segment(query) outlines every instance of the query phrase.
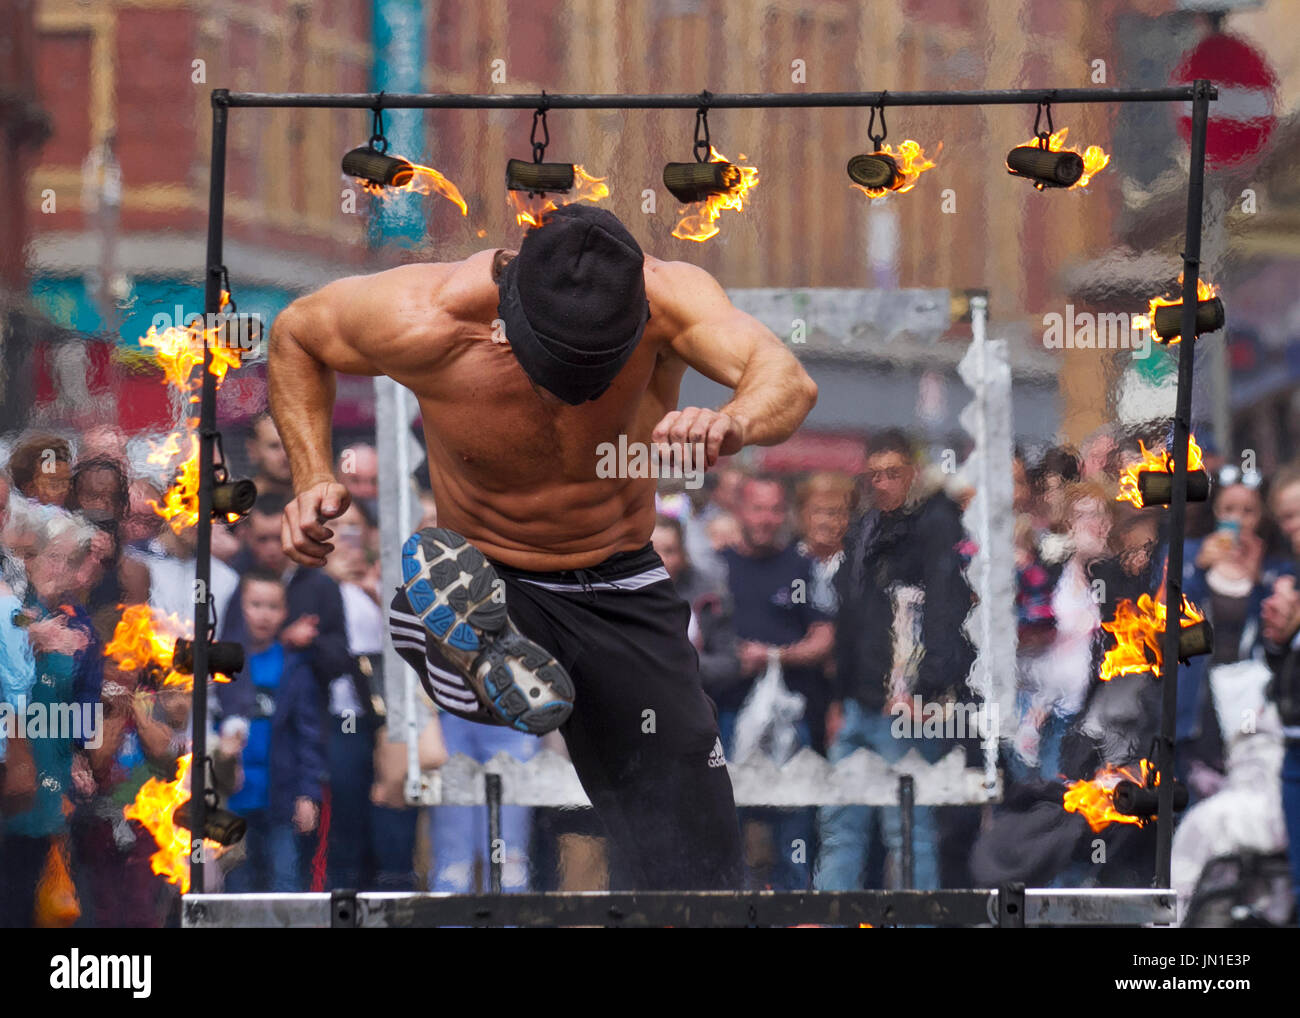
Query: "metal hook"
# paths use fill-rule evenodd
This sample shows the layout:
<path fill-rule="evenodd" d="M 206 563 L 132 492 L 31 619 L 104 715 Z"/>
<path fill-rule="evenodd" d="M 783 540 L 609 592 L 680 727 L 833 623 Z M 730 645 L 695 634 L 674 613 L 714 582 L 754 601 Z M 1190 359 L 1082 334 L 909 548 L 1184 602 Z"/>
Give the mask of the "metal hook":
<path fill-rule="evenodd" d="M 534 163 L 542 163 L 546 147 L 549 145 L 549 131 L 546 116 L 548 106 L 544 90 L 542 96 L 542 103 L 534 113 L 532 128 L 530 132 L 530 142 L 532 146 Z M 536 135 L 539 121 L 543 132 L 543 138 L 541 142 L 537 141 Z"/>
<path fill-rule="evenodd" d="M 695 130 L 694 152 L 696 161 L 700 163 L 707 162 L 712 150 L 707 115 L 707 106 L 701 106 L 697 111 Z M 705 92 L 701 98 L 705 97 L 709 94 Z"/>
<path fill-rule="evenodd" d="M 385 154 L 389 145 L 384 131 L 383 110 L 382 104 L 384 92 L 382 91 L 378 94 L 372 116 L 372 135 L 369 141 L 369 147 L 373 150 Z M 377 143 L 382 143 L 382 148 L 377 148 Z"/>
<path fill-rule="evenodd" d="M 1037 108 L 1034 129 L 1035 135 L 1039 142 L 1041 148 L 1047 149 L 1051 134 L 1055 134 L 1050 102 L 1040 102 Z M 1045 112 L 1047 123 L 1047 132 L 1040 131 L 1040 123 Z"/>
<path fill-rule="evenodd" d="M 885 119 L 885 109 L 882 92 L 882 101 L 871 108 L 868 134 L 875 151 L 880 151 L 887 134 L 887 127 Z M 880 134 L 875 134 L 875 127 L 877 111 L 880 117 Z"/>

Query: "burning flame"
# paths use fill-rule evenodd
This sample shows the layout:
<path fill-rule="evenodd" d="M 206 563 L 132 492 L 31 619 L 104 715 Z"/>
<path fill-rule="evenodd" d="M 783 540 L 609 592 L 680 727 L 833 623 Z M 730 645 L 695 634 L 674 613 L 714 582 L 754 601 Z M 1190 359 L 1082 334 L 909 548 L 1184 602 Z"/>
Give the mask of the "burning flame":
<path fill-rule="evenodd" d="M 1067 148 L 1064 144 L 1069 128 L 1063 127 L 1049 136 L 1047 150 L 1052 152 L 1071 151 L 1081 155 L 1084 165 L 1083 175 L 1077 181 L 1065 189 L 1073 189 L 1086 187 L 1092 178 L 1109 164 L 1110 156 L 1099 146 L 1090 146 L 1080 154 L 1077 148 Z M 1040 141 L 1035 137 L 1021 144 L 1021 147 L 1038 146 Z M 1042 183 L 1034 185 L 1042 190 Z"/>
<path fill-rule="evenodd" d="M 360 178 L 354 178 L 363 191 L 386 201 L 390 199 L 394 193 L 402 192 L 426 195 L 437 193 L 459 207 L 463 216 L 468 214 L 467 204 L 456 185 L 435 169 L 411 162 L 413 177 L 404 184 L 385 186 Z"/>
<path fill-rule="evenodd" d="M 1143 593 L 1135 603 L 1128 599 L 1121 599 L 1116 606 L 1115 617 L 1112 621 L 1101 623 L 1102 629 L 1116 637 L 1116 646 L 1105 653 L 1098 677 L 1103 681 L 1109 681 L 1117 676 L 1161 671 L 1163 662 L 1161 642 L 1167 626 L 1167 610 L 1164 601 L 1156 601 L 1148 594 Z M 1186 628 L 1203 621 L 1204 616 L 1184 594 L 1182 602 L 1184 619 L 1181 627 Z"/>
<path fill-rule="evenodd" d="M 704 201 L 690 204 L 671 234 L 676 238 L 704 242 L 720 232 L 716 222 L 721 212 L 726 210 L 741 211 L 749 191 L 759 183 L 758 168 L 753 166 L 743 166 L 736 164 L 735 168 L 739 173 L 736 183 L 727 191 L 721 194 L 711 195 Z M 710 146 L 710 161 L 731 162 L 726 157 Z M 746 160 L 746 156 L 741 152 L 738 162 Z"/>
<path fill-rule="evenodd" d="M 153 500 L 148 503 L 156 513 L 168 522 L 174 533 L 179 535 L 184 529 L 197 523 L 199 514 L 199 458 L 200 442 L 197 434 L 190 432 L 190 453 L 175 469 L 175 479 L 164 494 L 161 505 Z M 150 464 L 165 466 L 171 463 L 180 453 L 181 434 L 172 432 L 162 443 L 150 442 L 151 451 L 146 458 Z M 229 523 L 238 522 L 238 514 L 228 513 L 225 520 Z M 191 419 L 191 424 L 196 425 L 197 421 Z"/>
<path fill-rule="evenodd" d="M 1125 468 L 1120 474 L 1119 489 L 1116 500 L 1127 500 L 1139 509 L 1144 507 L 1138 484 L 1138 474 L 1143 471 L 1173 474 L 1174 468 L 1174 458 L 1172 453 L 1162 450 L 1148 450 L 1140 439 L 1139 444 L 1142 457 L 1140 461 Z M 1202 451 L 1196 442 L 1194 436 L 1189 435 L 1188 454 L 1188 472 L 1203 469 Z"/>
<path fill-rule="evenodd" d="M 160 847 L 150 858 L 152 872 L 179 886 L 182 894 L 188 893 L 190 885 L 191 834 L 173 822 L 174 811 L 190 798 L 189 775 L 192 763 L 192 754 L 186 754 L 178 760 L 176 779 L 168 783 L 152 777 L 142 786 L 134 801 L 124 808 L 124 818 L 140 821 Z M 210 839 L 203 839 L 205 859 L 218 858 L 225 848 Z"/>
<path fill-rule="evenodd" d="M 133 803 L 124 808 L 124 817 L 140 821 L 160 847 L 151 857 L 151 869 L 187 893 L 190 885 L 190 833 L 172 823 L 175 809 L 189 798 L 189 773 L 193 755 L 188 754 L 179 759 L 176 780 L 167 783 L 152 777 L 142 786 Z M 192 627 L 171 614 L 156 616 L 148 604 L 127 605 L 104 652 L 123 670 L 132 671 L 152 666 L 164 670 L 163 686 L 192 690 L 194 677 L 173 670 L 176 639 L 188 636 Z M 202 380 L 191 380 L 193 368 L 203 364 L 206 350 L 212 350 L 208 368 L 219 386 L 230 369 L 240 367 L 240 346 L 220 342 L 220 323 L 204 329 L 197 322 L 185 328 L 174 326 L 160 332 L 151 326 L 140 344 L 153 349 L 164 374 L 164 382 L 197 403 Z M 151 500 L 149 505 L 170 524 L 176 534 L 198 521 L 199 438 L 194 431 L 199 420 L 189 417 L 190 451 L 160 504 Z M 163 443 L 153 445 L 148 462 L 168 465 L 180 453 L 182 433 L 173 432 Z M 204 839 L 205 850 L 214 858 L 224 850 L 219 844 Z M 229 291 L 221 291 L 220 311 L 230 306 Z M 213 673 L 210 678 L 216 682 L 230 682 L 229 676 Z M 230 523 L 239 517 L 228 514 Z"/>
<path fill-rule="evenodd" d="M 508 191 L 508 199 L 515 208 L 517 224 L 529 228 L 541 227 L 545 217 L 560 206 L 584 200 L 595 203 L 609 196 L 610 191 L 605 182 L 606 178 L 596 178 L 589 175 L 581 165 L 574 165 L 574 187 L 570 194 L 537 194 L 532 192 Z"/>
<path fill-rule="evenodd" d="M 189 637 L 192 627 L 191 623 L 183 622 L 175 614 L 156 612 L 148 605 L 139 604 L 126 606 L 111 638 L 104 650 L 104 656 L 112 658 L 122 671 L 133 671 L 154 665 L 166 671 L 162 685 L 192 689 L 193 676 L 175 672 L 172 668 L 176 639 Z M 230 682 L 229 676 L 213 673 L 212 680 L 216 682 Z"/>
<path fill-rule="evenodd" d="M 193 368 L 203 363 L 205 346 L 212 349 L 212 359 L 208 369 L 221 382 L 229 369 L 240 367 L 240 348 L 236 345 L 226 346 L 219 340 L 220 325 L 204 329 L 196 322 L 187 327 L 171 326 L 160 333 L 151 325 L 139 344 L 156 350 L 155 359 L 163 369 L 166 382 L 182 392 L 191 392 L 199 387 L 199 381 L 190 379 Z M 220 308 L 223 312 L 230 303 L 230 292 L 222 290 Z"/>
<path fill-rule="evenodd" d="M 1180 271 L 1177 282 L 1178 293 L 1174 296 L 1158 296 L 1150 299 L 1147 315 L 1135 315 L 1133 321 L 1134 328 L 1150 329 L 1158 308 L 1166 306 L 1179 306 L 1182 302 L 1181 290 L 1185 275 Z M 1215 285 L 1198 278 L 1197 285 L 1197 302 L 1204 301 L 1218 296 L 1219 288 Z M 1153 335 L 1157 342 L 1179 343 L 1181 336 L 1176 336 L 1167 341 L 1159 339 Z"/>
<path fill-rule="evenodd" d="M 241 366 L 241 348 L 237 345 L 225 345 L 219 338 L 220 324 L 203 329 L 196 322 L 185 328 L 173 326 L 159 332 L 152 325 L 141 340 L 141 345 L 156 350 L 155 359 L 164 370 L 164 382 L 182 393 L 189 393 L 191 403 L 198 402 L 201 379 L 190 379 L 194 367 L 202 364 L 205 348 L 211 349 L 212 355 L 208 369 L 220 385 L 229 370 Z M 150 507 L 167 521 L 177 534 L 198 521 L 199 441 L 197 435 L 191 432 L 190 454 L 176 469 L 175 479 L 165 494 L 161 505 L 151 500 Z M 173 432 L 162 444 L 152 443 L 147 462 L 166 467 L 180 454 L 182 434 Z M 230 292 L 222 290 L 220 307 L 223 312 L 230 304 Z M 197 418 L 189 418 L 189 428 L 197 428 Z M 227 522 L 237 522 L 237 514 L 227 514 Z"/>
<path fill-rule="evenodd" d="M 1128 768 L 1116 767 L 1108 764 L 1098 771 L 1091 781 L 1081 780 L 1070 783 L 1066 788 L 1063 805 L 1065 810 L 1082 814 L 1094 832 L 1099 832 L 1113 822 L 1126 823 L 1143 826 L 1146 818 L 1131 816 L 1114 810 L 1113 799 L 1115 786 L 1122 780 L 1128 780 L 1145 786 L 1152 766 L 1144 758 L 1140 763 L 1140 776 Z"/>
<path fill-rule="evenodd" d="M 886 155 L 892 157 L 898 166 L 899 178 L 891 188 L 868 188 L 856 183 L 849 184 L 872 198 L 879 198 L 891 193 L 905 193 L 915 187 L 922 173 L 933 168 L 937 165 L 934 161 L 927 157 L 918 142 L 909 139 L 901 142 L 897 151 L 892 150 L 887 141 L 874 155 Z M 936 157 L 942 150 L 942 142 L 939 142 L 934 153 Z"/>

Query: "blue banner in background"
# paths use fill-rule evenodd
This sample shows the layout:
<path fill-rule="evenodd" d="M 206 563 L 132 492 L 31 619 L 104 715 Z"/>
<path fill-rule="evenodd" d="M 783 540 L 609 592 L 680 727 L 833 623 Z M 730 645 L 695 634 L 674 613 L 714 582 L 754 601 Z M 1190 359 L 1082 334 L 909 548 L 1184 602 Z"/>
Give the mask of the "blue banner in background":
<path fill-rule="evenodd" d="M 423 91 L 422 73 L 426 32 L 426 16 L 423 0 L 375 0 L 372 19 L 374 52 L 373 91 L 416 93 Z M 415 244 L 424 240 L 426 198 L 413 194 L 400 193 L 390 196 L 383 204 L 381 213 L 372 219 L 372 243 L 397 241 Z M 419 163 L 425 163 L 423 110 L 384 110 L 385 133 L 389 141 L 388 153 Z"/>

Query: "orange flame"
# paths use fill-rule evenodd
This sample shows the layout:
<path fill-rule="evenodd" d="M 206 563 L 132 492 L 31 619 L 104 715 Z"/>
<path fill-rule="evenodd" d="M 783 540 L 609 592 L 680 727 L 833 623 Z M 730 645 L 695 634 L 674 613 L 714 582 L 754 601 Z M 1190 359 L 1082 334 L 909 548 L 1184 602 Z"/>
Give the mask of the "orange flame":
<path fill-rule="evenodd" d="M 897 164 L 899 172 L 898 179 L 891 188 L 868 188 L 856 183 L 850 185 L 872 198 L 879 198 L 891 193 L 905 193 L 915 187 L 922 173 L 938 165 L 926 155 L 918 142 L 909 139 L 901 142 L 897 151 L 892 150 L 887 141 L 880 150 L 871 154 L 891 156 Z M 934 155 L 937 157 L 942 150 L 941 140 L 937 145 Z"/>
<path fill-rule="evenodd" d="M 463 216 L 468 214 L 467 204 L 457 186 L 436 169 L 411 162 L 413 173 L 412 178 L 402 185 L 383 186 L 361 178 L 354 178 L 364 192 L 386 201 L 398 192 L 413 193 L 426 196 L 432 193 L 437 193 L 459 207 Z"/>
<path fill-rule="evenodd" d="M 164 383 L 190 395 L 189 403 L 198 402 L 201 379 L 190 379 L 194 367 L 203 364 L 205 348 L 213 352 L 208 368 L 219 386 L 230 369 L 241 365 L 241 348 L 236 345 L 226 345 L 220 336 L 222 329 L 220 322 L 203 329 L 196 320 L 187 327 L 172 326 L 160 332 L 152 325 L 140 341 L 142 346 L 156 350 L 155 358 L 164 371 Z M 165 494 L 162 505 L 150 500 L 151 507 L 168 522 L 176 534 L 198 521 L 199 439 L 191 432 L 191 453 L 177 468 L 176 478 Z M 151 443 L 152 450 L 147 459 L 151 464 L 168 466 L 180 452 L 181 433 L 173 433 L 160 445 Z M 230 304 L 230 292 L 222 290 L 220 306 L 223 312 Z M 235 522 L 239 517 L 230 513 L 226 521 Z M 190 418 L 190 428 L 197 427 L 197 419 Z"/>
<path fill-rule="evenodd" d="M 1121 599 L 1116 606 L 1115 617 L 1112 621 L 1101 623 L 1102 629 L 1116 637 L 1116 646 L 1105 653 L 1098 677 L 1103 681 L 1109 681 L 1117 676 L 1147 673 L 1160 673 L 1163 665 L 1162 639 L 1167 627 L 1167 609 L 1163 601 L 1156 601 L 1148 594 L 1143 593 L 1135 603 L 1128 599 Z M 1203 620 L 1204 614 L 1184 595 L 1182 600 L 1184 620 L 1181 627 L 1187 628 Z"/>
<path fill-rule="evenodd" d="M 1070 783 L 1066 788 L 1063 805 L 1065 810 L 1082 814 L 1094 832 L 1099 832 L 1114 822 L 1144 825 L 1146 818 L 1131 816 L 1114 810 L 1113 799 L 1115 786 L 1122 780 L 1128 780 L 1145 786 L 1152 766 L 1144 758 L 1140 763 L 1140 775 L 1133 773 L 1131 769 L 1106 765 L 1096 773 L 1091 781 L 1081 780 Z"/>
<path fill-rule="evenodd" d="M 716 222 L 722 211 L 741 211 L 749 191 L 759 183 L 758 168 L 753 166 L 742 166 L 738 163 L 746 160 L 744 153 L 740 153 L 736 168 L 740 173 L 735 185 L 722 194 L 710 195 L 705 201 L 693 203 L 688 206 L 672 233 L 675 238 L 704 242 L 720 232 Z M 710 146 L 710 161 L 731 162 L 726 157 Z"/>
<path fill-rule="evenodd" d="M 176 639 L 191 638 L 192 622 L 183 621 L 173 614 L 156 612 L 148 605 L 138 604 L 125 607 L 111 639 L 105 647 L 104 655 L 113 659 L 120 670 L 133 671 L 153 665 L 166 670 L 163 685 L 171 687 L 192 688 L 193 676 L 176 672 L 172 668 Z M 224 683 L 232 681 L 225 674 L 213 673 L 211 681 Z"/>
<path fill-rule="evenodd" d="M 1150 329 L 1158 308 L 1166 306 L 1180 306 L 1182 302 L 1181 290 L 1184 279 L 1184 273 L 1180 271 L 1177 282 L 1178 294 L 1171 296 L 1158 296 L 1150 299 L 1147 316 L 1139 315 L 1134 317 L 1134 327 Z M 1218 296 L 1219 288 L 1215 285 L 1198 278 L 1197 285 L 1197 302 L 1208 300 Z M 1168 340 L 1163 340 L 1153 335 L 1155 341 L 1176 344 L 1181 340 L 1181 336 L 1175 336 Z"/>
<path fill-rule="evenodd" d="M 1163 450 L 1148 450 L 1140 439 L 1139 446 L 1142 457 L 1141 461 L 1128 466 L 1121 473 L 1116 501 L 1126 500 L 1138 508 L 1144 507 L 1138 484 L 1138 474 L 1144 471 L 1151 472 L 1174 473 L 1174 458 L 1172 454 Z M 1193 435 L 1189 435 L 1188 454 L 1188 472 L 1197 471 L 1203 468 L 1202 452 Z"/>
<path fill-rule="evenodd" d="M 152 325 L 139 343 L 156 351 L 155 359 L 163 369 L 166 382 L 182 392 L 189 392 L 198 388 L 199 381 L 190 379 L 193 368 L 203 363 L 205 347 L 211 348 L 213 356 L 208 369 L 221 382 L 229 369 L 240 367 L 240 349 L 237 345 L 227 346 L 220 339 L 221 326 L 217 323 L 204 330 L 197 321 L 186 327 L 174 325 L 160 332 Z M 222 290 L 220 307 L 223 312 L 230 302 L 229 292 Z"/>
<path fill-rule="evenodd" d="M 178 760 L 176 779 L 168 783 L 152 777 L 143 785 L 132 803 L 124 807 L 124 818 L 140 821 L 160 847 L 150 858 L 152 872 L 164 877 L 168 882 L 179 885 L 182 894 L 189 892 L 190 883 L 191 833 L 184 828 L 176 825 L 173 820 L 175 810 L 190 798 L 189 774 L 192 763 L 192 754 L 186 754 Z M 213 841 L 204 838 L 204 858 L 217 858 L 225 848 Z"/>
<path fill-rule="evenodd" d="M 1063 127 L 1049 136 L 1047 150 L 1052 152 L 1071 151 L 1082 156 L 1084 167 L 1083 173 L 1077 182 L 1064 189 L 1085 188 L 1094 176 L 1108 165 L 1110 157 L 1100 146 L 1090 146 L 1080 154 L 1077 148 L 1066 148 L 1064 144 L 1069 128 Z M 1022 143 L 1020 147 L 1038 147 L 1039 141 L 1036 137 Z M 1040 182 L 1034 185 L 1042 190 L 1043 186 Z"/>
<path fill-rule="evenodd" d="M 611 191 L 603 178 L 596 178 L 587 173 L 582 165 L 574 165 L 574 186 L 569 194 L 528 192 L 511 190 L 507 192 L 508 200 L 514 208 L 518 225 L 534 229 L 542 225 L 546 216 L 561 206 L 584 200 L 595 203 L 609 196 Z"/>
<path fill-rule="evenodd" d="M 190 453 L 175 469 L 175 479 L 164 494 L 161 505 L 152 499 L 148 503 L 156 513 L 168 522 L 174 533 L 179 535 L 184 529 L 197 523 L 199 514 L 199 458 L 200 442 L 198 436 L 190 432 Z M 180 453 L 181 433 L 172 433 L 161 443 L 150 442 L 151 451 L 146 458 L 149 463 L 162 466 L 170 464 Z M 225 522 L 234 523 L 239 519 L 238 514 L 227 513 Z"/>

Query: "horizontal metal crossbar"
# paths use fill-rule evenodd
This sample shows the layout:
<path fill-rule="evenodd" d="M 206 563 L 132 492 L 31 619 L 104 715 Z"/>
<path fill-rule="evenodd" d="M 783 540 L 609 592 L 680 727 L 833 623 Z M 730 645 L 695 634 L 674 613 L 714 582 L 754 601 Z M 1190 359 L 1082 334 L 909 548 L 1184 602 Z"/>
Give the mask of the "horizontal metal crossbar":
<path fill-rule="evenodd" d="M 1089 88 L 962 91 L 773 93 L 671 94 L 450 94 L 366 93 L 338 94 L 235 92 L 214 89 L 212 103 L 226 107 L 399 109 L 406 108 L 477 109 L 649 109 L 802 108 L 909 106 L 939 107 L 981 105 L 1063 104 L 1191 101 L 1195 95 L 1195 85 L 1159 88 Z M 1209 99 L 1217 99 L 1217 89 L 1209 89 Z"/>
<path fill-rule="evenodd" d="M 614 892 L 556 892 L 491 895 L 377 892 L 294 894 L 189 894 L 183 900 L 182 925 L 189 928 L 280 928 L 486 926 L 738 927 L 810 924 L 844 926 L 873 925 L 978 926 L 999 925 L 998 889 L 928 891 L 752 892 L 712 891 Z M 1157 889 L 1031 889 L 1023 891 L 1025 926 L 1136 926 L 1175 922 L 1175 897 L 1172 891 Z"/>

